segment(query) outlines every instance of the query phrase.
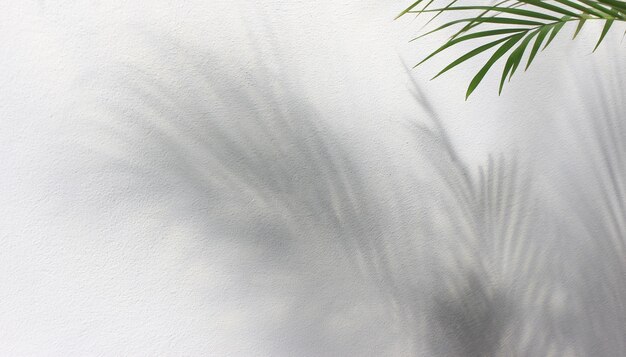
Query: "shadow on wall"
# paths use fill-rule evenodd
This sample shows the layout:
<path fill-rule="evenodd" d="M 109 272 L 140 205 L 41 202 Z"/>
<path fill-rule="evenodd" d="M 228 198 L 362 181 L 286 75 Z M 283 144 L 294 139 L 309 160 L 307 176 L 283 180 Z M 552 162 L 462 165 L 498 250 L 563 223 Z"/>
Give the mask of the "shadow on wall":
<path fill-rule="evenodd" d="M 112 80 L 112 86 L 119 86 L 118 97 L 102 104 L 108 118 L 117 119 L 99 124 L 97 130 L 118 141 L 124 153 L 116 161 L 110 154 L 101 151 L 102 159 L 113 172 L 127 171 L 132 192 L 153 191 L 156 197 L 176 196 L 174 202 L 161 203 L 176 212 L 178 221 L 201 215 L 207 246 L 228 247 L 245 252 L 245 261 L 232 262 L 238 284 L 249 288 L 239 296 L 223 295 L 223 300 L 209 303 L 226 305 L 228 300 L 264 299 L 275 308 L 268 312 L 251 311 L 245 306 L 236 307 L 238 313 L 253 315 L 256 324 L 253 336 L 234 334 L 233 338 L 257 339 L 256 344 L 269 355 L 384 355 L 396 353 L 397 348 L 410 349 L 410 337 L 399 327 L 406 318 L 405 306 L 397 300 L 399 283 L 393 273 L 388 236 L 398 233 L 385 231 L 387 215 L 380 208 L 386 194 L 368 182 L 369 174 L 347 146 L 324 121 L 320 113 L 295 94 L 297 90 L 280 81 L 263 66 L 230 70 L 228 64 L 210 55 L 195 57 L 193 51 L 179 44 L 172 44 L 179 54 L 157 72 L 147 72 L 134 66 L 121 69 L 120 81 Z M 241 334 L 251 326 L 240 326 Z"/>
<path fill-rule="evenodd" d="M 575 246 L 575 263 L 569 266 L 568 273 L 575 277 L 577 313 L 576 321 L 585 321 L 584 325 L 570 320 L 572 333 L 582 347 L 582 355 L 620 355 L 626 353 L 626 286 L 626 181 L 626 153 L 624 143 L 626 136 L 626 127 L 624 120 L 626 92 L 622 78 L 609 75 L 620 65 L 616 62 L 613 68 L 604 67 L 602 73 L 596 68 L 592 74 L 595 79 L 590 86 L 577 85 L 581 92 L 580 96 L 585 118 L 584 122 L 572 120 L 569 124 L 574 132 L 578 147 L 568 149 L 564 159 L 566 163 L 560 173 L 558 191 L 568 214 L 555 218 L 561 246 L 567 247 L 568 242 L 582 242 Z M 580 113 L 568 113 L 571 118 L 581 117 Z"/>
<path fill-rule="evenodd" d="M 446 244 L 436 271 L 437 282 L 427 325 L 421 327 L 436 355 L 481 356 L 506 355 L 524 355 L 535 351 L 540 354 L 554 348 L 561 350 L 569 345 L 559 337 L 559 327 L 550 322 L 565 312 L 555 311 L 548 302 L 552 297 L 562 293 L 556 268 L 546 254 L 553 246 L 550 235 L 540 228 L 546 226 L 538 212 L 541 208 L 528 171 L 513 158 L 508 159 L 501 155 L 496 159 L 489 155 L 486 165 L 478 167 L 474 174 L 456 152 L 440 118 L 417 84 L 413 82 L 415 97 L 432 119 L 432 126 L 416 125 L 417 142 L 429 141 L 434 148 L 429 156 L 438 173 L 435 179 L 443 182 L 441 203 L 445 206 L 445 218 L 437 230 L 438 240 L 445 240 Z"/>
<path fill-rule="evenodd" d="M 374 168 L 362 164 L 357 150 L 337 132 L 319 110 L 313 109 L 288 80 L 289 74 L 273 72 L 262 64 L 239 69 L 209 54 L 198 55 L 181 44 L 167 44 L 176 50 L 157 71 L 125 66 L 110 84 L 120 89 L 116 97 L 101 104 L 111 121 L 96 124 L 98 132 L 109 134 L 120 156 L 95 148 L 112 173 L 126 172 L 130 192 L 145 192 L 173 212 L 173 221 L 195 217 L 194 224 L 204 225 L 204 242 L 211 247 L 241 251 L 245 259 L 232 262 L 232 276 L 243 289 L 211 302 L 253 317 L 256 326 L 236 326 L 232 339 L 254 339 L 263 354 L 308 356 L 367 355 L 515 356 L 520 355 L 618 355 L 626 353 L 622 333 L 626 329 L 624 303 L 626 299 L 624 237 L 623 179 L 626 175 L 620 138 L 626 135 L 619 120 L 621 111 L 594 113 L 593 119 L 598 166 L 598 192 L 567 207 L 548 207 L 531 184 L 530 172 L 512 156 L 490 156 L 485 165 L 472 172 L 455 152 L 442 121 L 414 82 L 415 98 L 429 115 L 430 124 L 409 122 L 406 129 L 415 132 L 416 154 L 427 159 L 429 167 L 397 167 L 382 184 L 373 179 Z M 559 250 L 564 234 L 570 234 L 577 243 L 593 239 L 594 259 L 585 259 L 576 268 L 581 280 L 560 281 L 578 260 Z M 562 214 L 572 211 L 588 230 L 574 232 L 559 224 Z M 226 303 L 230 300 L 263 299 L 271 308 L 266 311 Z M 407 183 L 403 178 L 415 171 L 427 171 L 433 174 Z M 590 108 L 616 108 L 592 103 Z M 220 322 L 206 322 L 219 330 Z"/>

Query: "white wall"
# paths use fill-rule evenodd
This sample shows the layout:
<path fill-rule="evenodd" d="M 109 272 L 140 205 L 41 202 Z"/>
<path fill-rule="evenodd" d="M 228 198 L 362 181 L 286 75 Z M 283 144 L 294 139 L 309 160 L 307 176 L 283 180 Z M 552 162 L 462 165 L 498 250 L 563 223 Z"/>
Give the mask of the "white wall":
<path fill-rule="evenodd" d="M 428 265 L 437 244 L 411 242 L 424 210 L 446 215 L 434 192 L 440 185 L 410 127 L 415 122 L 431 124 L 426 114 L 411 97 L 411 82 L 401 62 L 413 64 L 438 42 L 407 43 L 418 26 L 409 20 L 391 20 L 407 3 L 314 1 L 156 1 L 144 2 L 110 1 L 6 1 L 0 16 L 0 118 L 0 218 L 0 355 L 181 355 L 250 356 L 289 355 L 400 355 L 428 353 L 401 320 L 403 303 L 389 298 L 381 281 L 369 281 L 352 265 L 369 259 L 341 245 L 378 229 L 385 238 L 397 280 L 411 284 L 429 280 Z M 623 56 L 619 30 L 593 55 L 589 54 L 599 29 L 589 26 L 576 42 L 561 41 L 539 56 L 531 70 L 514 78 L 497 98 L 496 69 L 466 103 L 464 90 L 479 62 L 458 69 L 433 82 L 426 81 L 457 49 L 412 73 L 440 115 L 462 157 L 472 166 L 485 162 L 487 153 L 516 152 L 521 161 L 534 161 L 541 178 L 577 159 L 567 155 L 574 141 L 571 123 L 584 122 L 581 96 L 597 95 L 583 88 L 595 79 L 592 68 L 604 74 L 601 78 L 624 78 Z M 407 242 L 418 245 L 414 254 L 405 250 Z"/>

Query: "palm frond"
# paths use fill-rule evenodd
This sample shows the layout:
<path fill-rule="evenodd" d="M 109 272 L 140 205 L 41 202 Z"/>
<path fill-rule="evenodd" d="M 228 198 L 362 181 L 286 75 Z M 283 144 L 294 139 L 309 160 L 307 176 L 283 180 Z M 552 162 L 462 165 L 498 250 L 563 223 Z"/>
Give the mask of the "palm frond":
<path fill-rule="evenodd" d="M 555 0 L 550 2 L 542 0 L 504 0 L 491 5 L 458 5 L 458 0 L 442 2 L 418 0 L 402 12 L 397 17 L 409 14 L 434 14 L 427 24 L 443 13 L 473 13 L 473 16 L 457 18 L 449 20 L 413 39 L 412 41 L 448 29 L 461 26 L 445 43 L 436 49 L 414 66 L 418 66 L 446 49 L 471 40 L 482 39 L 487 41 L 446 65 L 433 79 L 472 58 L 495 47 L 492 55 L 471 80 L 466 92 L 466 99 L 470 96 L 493 66 L 501 59 L 506 59 L 500 79 L 499 95 L 502 91 L 506 79 L 510 80 L 527 52 L 526 71 L 539 51 L 545 49 L 551 43 L 566 24 L 570 22 L 577 24 L 573 37 L 574 39 L 589 20 L 604 21 L 604 26 L 593 51 L 600 45 L 615 21 L 626 21 L 626 2 L 617 0 Z"/>

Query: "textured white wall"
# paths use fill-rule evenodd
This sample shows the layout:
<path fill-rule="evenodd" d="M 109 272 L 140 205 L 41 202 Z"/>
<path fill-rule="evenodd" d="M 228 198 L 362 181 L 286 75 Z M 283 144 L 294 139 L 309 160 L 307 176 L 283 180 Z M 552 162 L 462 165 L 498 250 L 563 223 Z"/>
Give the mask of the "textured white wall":
<path fill-rule="evenodd" d="M 428 51 L 407 43 L 417 26 L 409 20 L 391 21 L 406 2 L 320 1 L 39 1 L 4 1 L 0 18 L 0 190 L 0 355 L 182 355 L 249 356 L 284 355 L 405 355 L 425 350 L 412 344 L 388 310 L 395 308 L 383 294 L 352 271 L 333 230 L 302 218 L 325 214 L 325 205 L 318 212 L 290 206 L 295 202 L 319 199 L 317 175 L 303 160 L 329 161 L 325 153 L 297 154 L 302 142 L 345 148 L 346 155 L 357 159 L 360 175 L 345 166 L 328 170 L 326 179 L 346 180 L 352 188 L 356 176 L 362 178 L 360 192 L 372 192 L 371 206 L 383 212 L 378 227 L 395 234 L 415 230 L 419 219 L 408 215 L 419 196 L 414 186 L 433 177 L 432 169 L 421 169 L 424 163 L 407 123 L 430 121 L 410 95 L 411 83 L 401 61 L 410 65 Z M 591 68 L 623 78 L 625 69 L 611 65 L 626 54 L 619 44 L 621 33 L 617 30 L 595 54 L 588 56 L 598 30 L 590 26 L 576 42 L 561 41 L 539 57 L 530 71 L 513 79 L 499 99 L 496 94 L 496 70 L 466 103 L 462 97 L 476 64 L 463 67 L 433 82 L 426 81 L 450 56 L 432 62 L 413 74 L 440 115 L 461 155 L 472 164 L 483 163 L 488 152 L 516 151 L 522 160 L 542 155 L 562 157 L 568 151 L 571 113 L 577 111 L 581 88 L 594 77 Z M 303 140 L 258 138 L 268 134 L 245 118 L 276 118 L 279 114 L 310 120 L 309 126 L 294 129 Z M 233 152 L 250 143 L 262 165 L 250 170 Z M 291 181 L 313 191 L 306 198 L 285 188 Z M 401 240 L 391 244 L 391 257 L 402 255 Z M 418 261 L 408 269 L 427 270 L 427 260 Z M 284 221 L 282 211 L 296 212 L 297 220 Z M 366 209 L 356 205 L 346 225 Z M 271 178 L 274 165 L 282 165 L 279 178 Z M 434 38 L 420 43 L 428 49 L 437 43 Z M 327 207 L 343 206 L 349 195 Z M 548 166 L 537 159 L 540 170 Z M 358 203 L 367 199 L 355 194 Z M 275 183 L 279 191 L 267 189 Z"/>

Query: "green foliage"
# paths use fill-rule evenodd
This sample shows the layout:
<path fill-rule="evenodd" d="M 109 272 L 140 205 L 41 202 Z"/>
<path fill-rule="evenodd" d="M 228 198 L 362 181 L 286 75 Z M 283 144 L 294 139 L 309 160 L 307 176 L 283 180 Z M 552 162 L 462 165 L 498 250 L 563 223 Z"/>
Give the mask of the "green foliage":
<path fill-rule="evenodd" d="M 496 47 L 491 56 L 470 82 L 466 95 L 466 99 L 478 86 L 486 74 L 499 59 L 506 58 L 499 86 L 499 93 L 501 93 L 505 80 L 510 80 L 522 62 L 524 54 L 528 53 L 525 68 L 526 71 L 539 51 L 545 49 L 554 39 L 567 22 L 577 23 L 573 38 L 577 36 L 586 22 L 590 20 L 604 21 L 604 26 L 594 49 L 597 49 L 615 21 L 626 21 L 626 2 L 617 0 L 555 0 L 551 1 L 541 0 L 504 0 L 488 6 L 482 5 L 459 6 L 459 0 L 445 0 L 445 6 L 438 6 L 444 1 L 432 0 L 418 0 L 397 16 L 397 18 L 408 14 L 420 15 L 427 12 L 433 15 L 426 23 L 426 26 L 443 13 L 463 13 L 472 12 L 472 16 L 447 21 L 412 40 L 416 40 L 445 29 L 456 28 L 454 34 L 442 45 L 419 62 L 416 67 L 446 49 L 466 41 L 481 39 L 489 41 L 471 50 L 449 64 L 432 78 L 437 77 L 467 60 Z M 481 1 L 473 0 L 474 4 Z"/>

